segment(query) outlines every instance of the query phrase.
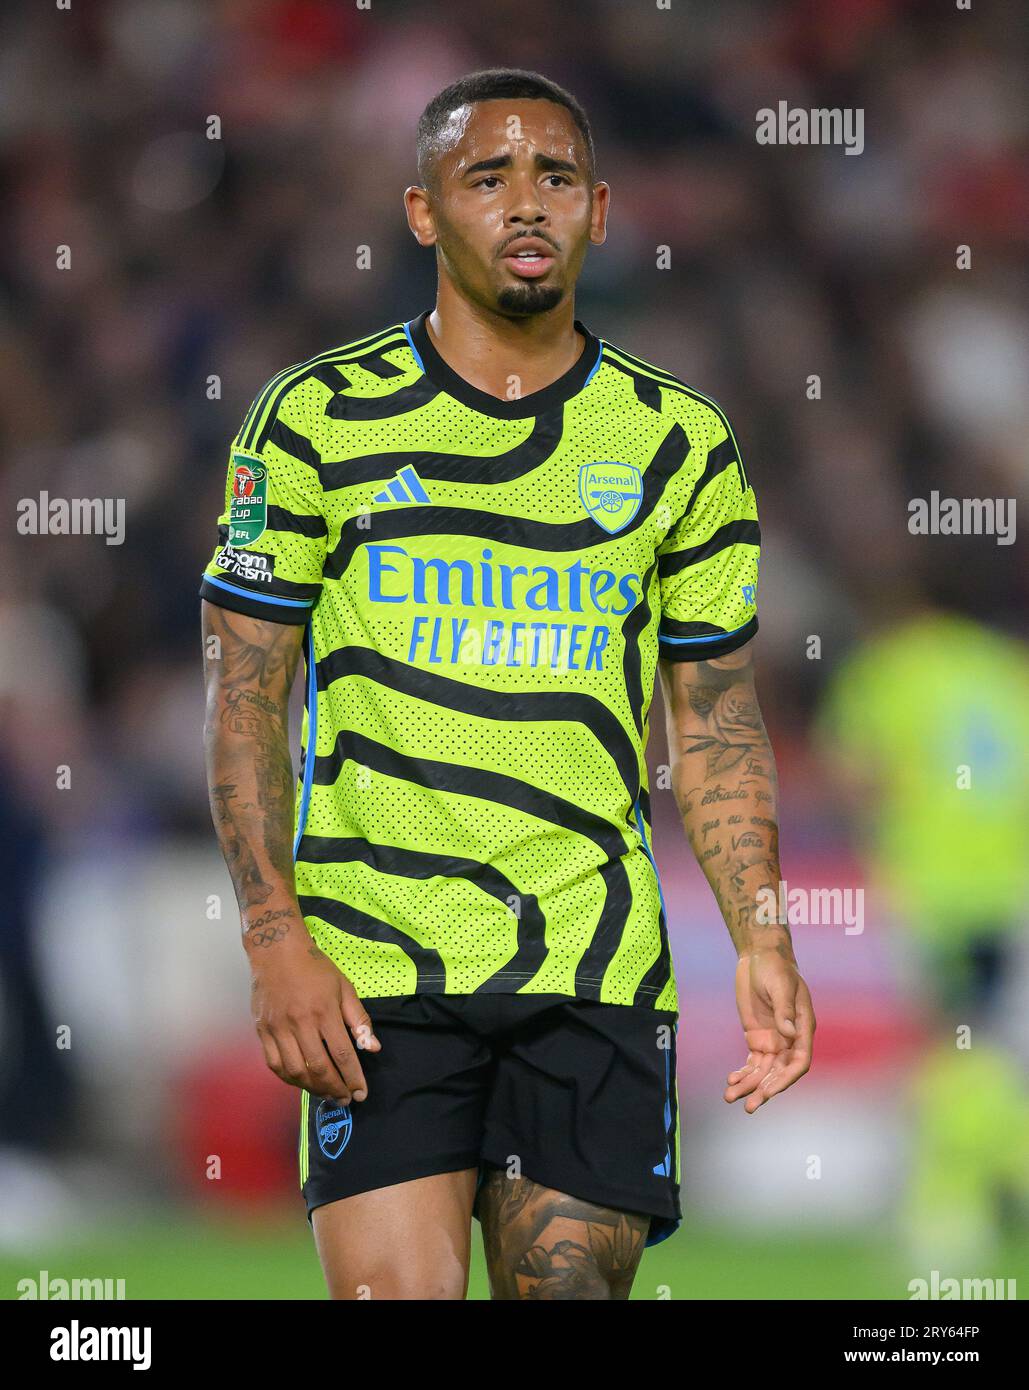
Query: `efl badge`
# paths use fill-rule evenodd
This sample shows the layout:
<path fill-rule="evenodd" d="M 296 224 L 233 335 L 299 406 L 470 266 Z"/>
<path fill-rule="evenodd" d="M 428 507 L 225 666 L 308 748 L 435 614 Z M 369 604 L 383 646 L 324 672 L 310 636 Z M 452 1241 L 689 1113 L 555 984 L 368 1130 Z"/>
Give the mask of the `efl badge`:
<path fill-rule="evenodd" d="M 229 528 L 228 541 L 230 545 L 241 548 L 252 544 L 264 533 L 267 523 L 267 471 L 261 459 L 241 452 L 233 452 L 234 470 L 232 488 L 232 497 L 229 514 Z"/>
<path fill-rule="evenodd" d="M 319 1146 L 323 1154 L 330 1159 L 338 1158 L 349 1142 L 352 1130 L 352 1119 L 349 1106 L 340 1106 L 331 1100 L 322 1100 L 318 1105 L 315 1118 L 315 1125 Z"/>
<path fill-rule="evenodd" d="M 642 477 L 638 467 L 618 462 L 596 462 L 579 466 L 579 491 L 582 502 L 589 515 L 608 532 L 613 533 L 622 529 L 635 517 L 642 500 Z"/>

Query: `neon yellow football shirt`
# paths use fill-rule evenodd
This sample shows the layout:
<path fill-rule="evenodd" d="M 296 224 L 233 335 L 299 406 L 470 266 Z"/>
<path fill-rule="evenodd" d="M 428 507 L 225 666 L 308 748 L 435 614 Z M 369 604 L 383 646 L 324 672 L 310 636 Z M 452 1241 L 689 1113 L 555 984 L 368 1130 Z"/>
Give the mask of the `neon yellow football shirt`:
<path fill-rule="evenodd" d="M 200 588 L 208 601 L 251 616 L 306 626 L 306 701 L 297 807 L 295 870 L 299 900 L 311 935 L 365 997 L 434 993 L 552 993 L 674 1010 L 676 995 L 663 898 L 652 855 L 645 747 L 658 657 L 693 661 L 731 651 L 755 633 L 759 535 L 755 500 L 728 422 L 718 406 L 671 375 L 597 338 L 577 320 L 586 348 L 568 373 L 541 391 L 505 402 L 469 385 L 446 364 L 427 337 L 426 313 L 279 373 L 256 397 L 231 448 L 219 543 Z"/>

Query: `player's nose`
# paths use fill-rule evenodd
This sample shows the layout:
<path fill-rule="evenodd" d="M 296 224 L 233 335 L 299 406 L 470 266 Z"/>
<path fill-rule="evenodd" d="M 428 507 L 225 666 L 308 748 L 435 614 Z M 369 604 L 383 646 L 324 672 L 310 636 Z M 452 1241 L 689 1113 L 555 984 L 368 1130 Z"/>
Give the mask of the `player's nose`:
<path fill-rule="evenodd" d="M 510 199 L 507 211 L 507 220 L 510 225 L 526 223 L 538 225 L 549 221 L 549 214 L 542 200 L 534 178 L 527 176 L 511 180 Z"/>

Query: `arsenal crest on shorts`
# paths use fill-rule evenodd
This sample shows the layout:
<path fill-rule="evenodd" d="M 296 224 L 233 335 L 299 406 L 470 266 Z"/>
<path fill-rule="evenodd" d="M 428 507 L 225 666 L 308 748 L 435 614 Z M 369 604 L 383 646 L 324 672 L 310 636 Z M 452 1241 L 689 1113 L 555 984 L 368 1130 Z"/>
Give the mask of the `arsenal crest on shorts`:
<path fill-rule="evenodd" d="M 584 506 L 589 515 L 608 532 L 613 533 L 623 529 L 636 515 L 642 501 L 642 474 L 636 466 L 615 462 L 596 462 L 579 466 L 579 493 Z"/>
<path fill-rule="evenodd" d="M 323 1154 L 330 1159 L 337 1159 L 348 1144 L 352 1131 L 352 1119 L 349 1106 L 340 1106 L 331 1100 L 322 1100 L 318 1105 L 315 1117 L 315 1125 L 319 1146 Z"/>

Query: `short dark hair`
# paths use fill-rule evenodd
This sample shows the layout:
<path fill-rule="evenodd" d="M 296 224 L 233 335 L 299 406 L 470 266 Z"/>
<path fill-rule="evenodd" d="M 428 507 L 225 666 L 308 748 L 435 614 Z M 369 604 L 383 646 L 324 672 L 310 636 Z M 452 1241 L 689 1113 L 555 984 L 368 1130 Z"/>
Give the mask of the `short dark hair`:
<path fill-rule="evenodd" d="M 417 172 L 424 187 L 431 180 L 444 128 L 452 113 L 463 105 L 498 99 L 526 99 L 550 101 L 567 109 L 583 139 L 587 154 L 587 172 L 591 185 L 595 178 L 595 153 L 590 122 L 581 104 L 565 89 L 538 73 L 520 69 L 500 68 L 474 72 L 449 85 L 432 98 L 419 119 L 417 129 Z"/>

